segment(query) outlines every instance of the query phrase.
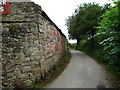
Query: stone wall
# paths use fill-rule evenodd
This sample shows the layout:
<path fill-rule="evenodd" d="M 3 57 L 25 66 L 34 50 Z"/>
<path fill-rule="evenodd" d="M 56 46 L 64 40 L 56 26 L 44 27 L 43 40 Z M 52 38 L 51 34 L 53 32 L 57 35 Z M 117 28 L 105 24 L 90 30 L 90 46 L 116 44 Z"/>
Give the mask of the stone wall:
<path fill-rule="evenodd" d="M 1 28 L 2 26 L 2 42 L 0 42 L 2 45 L 2 73 L 3 81 L 2 83 L 3 87 L 14 87 L 14 84 L 19 83 L 21 83 L 25 85 L 34 83 L 37 79 L 39 79 L 47 72 L 58 62 L 60 57 L 63 55 L 66 50 L 66 38 L 59 28 L 55 25 L 52 21 L 42 9 L 39 5 L 37 5 L 32 2 L 15 2 L 10 4 L 11 13 L 7 15 L 2 15 Z"/>

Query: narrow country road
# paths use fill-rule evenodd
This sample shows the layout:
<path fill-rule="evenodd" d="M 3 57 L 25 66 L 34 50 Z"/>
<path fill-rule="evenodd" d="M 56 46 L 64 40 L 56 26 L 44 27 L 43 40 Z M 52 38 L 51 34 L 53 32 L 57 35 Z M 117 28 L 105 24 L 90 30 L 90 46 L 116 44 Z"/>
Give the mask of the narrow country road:
<path fill-rule="evenodd" d="M 71 51 L 72 55 L 72 58 L 70 63 L 66 69 L 57 79 L 47 86 L 47 88 L 96 88 L 98 84 L 99 85 L 101 84 L 101 80 L 102 74 L 100 73 L 103 73 L 102 68 L 96 61 L 90 58 L 90 57 L 83 53 L 79 51 Z"/>

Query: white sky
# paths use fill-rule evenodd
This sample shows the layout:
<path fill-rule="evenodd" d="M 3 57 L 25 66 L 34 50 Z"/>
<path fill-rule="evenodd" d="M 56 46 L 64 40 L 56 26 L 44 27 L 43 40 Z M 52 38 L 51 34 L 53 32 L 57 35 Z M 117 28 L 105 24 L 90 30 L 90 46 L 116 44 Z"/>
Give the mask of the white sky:
<path fill-rule="evenodd" d="M 106 0 L 31 0 L 37 4 L 41 5 L 42 8 L 47 14 L 51 19 L 62 31 L 66 36 L 68 39 L 68 31 L 66 26 L 65 25 L 65 20 L 69 17 L 67 16 L 71 16 L 74 11 L 77 7 L 79 5 L 83 3 L 94 2 L 94 1 L 98 3 L 100 3 L 100 5 L 102 5 L 106 3 L 110 3 L 110 1 Z M 75 40 L 70 40 L 71 43 L 75 43 L 77 41 Z"/>

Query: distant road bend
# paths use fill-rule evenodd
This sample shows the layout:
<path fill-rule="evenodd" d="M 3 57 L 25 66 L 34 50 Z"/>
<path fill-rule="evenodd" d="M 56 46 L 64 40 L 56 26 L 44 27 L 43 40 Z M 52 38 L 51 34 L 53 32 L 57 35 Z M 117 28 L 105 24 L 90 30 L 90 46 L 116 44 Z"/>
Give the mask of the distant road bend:
<path fill-rule="evenodd" d="M 94 60 L 85 54 L 79 51 L 71 51 L 72 55 L 72 58 L 70 63 L 67 68 L 57 79 L 47 86 L 47 88 L 95 88 L 99 85 L 101 85 L 101 76 L 103 72 L 102 71 L 102 67 Z"/>

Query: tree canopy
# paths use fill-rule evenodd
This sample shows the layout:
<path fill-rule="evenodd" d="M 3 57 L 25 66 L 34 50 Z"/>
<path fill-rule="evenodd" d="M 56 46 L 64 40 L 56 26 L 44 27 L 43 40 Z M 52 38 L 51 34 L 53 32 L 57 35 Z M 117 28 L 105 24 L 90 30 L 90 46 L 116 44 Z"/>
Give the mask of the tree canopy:
<path fill-rule="evenodd" d="M 75 11 L 73 15 L 68 17 L 68 19 L 66 21 L 66 25 L 68 28 L 69 38 L 72 39 L 76 39 L 77 41 L 77 45 L 79 45 L 81 39 L 82 40 L 84 38 L 92 38 L 94 35 L 96 31 L 96 28 L 94 27 L 98 26 L 98 22 L 100 21 L 100 16 L 107 10 L 110 5 L 109 4 L 105 5 L 105 9 L 104 7 L 99 5 L 99 4 L 92 2 L 94 3 L 88 3 L 80 4 L 80 6 L 78 6 L 78 7 Z"/>
<path fill-rule="evenodd" d="M 95 36 L 96 40 L 99 44 L 99 45 L 103 47 L 103 50 L 105 53 L 104 52 L 105 56 L 105 60 L 108 62 L 112 65 L 119 66 L 120 64 L 120 1 L 118 2 L 114 2 L 116 6 L 111 8 L 110 10 L 105 13 L 100 17 L 104 18 L 100 21 L 98 28 L 97 26 L 97 31 Z"/>

